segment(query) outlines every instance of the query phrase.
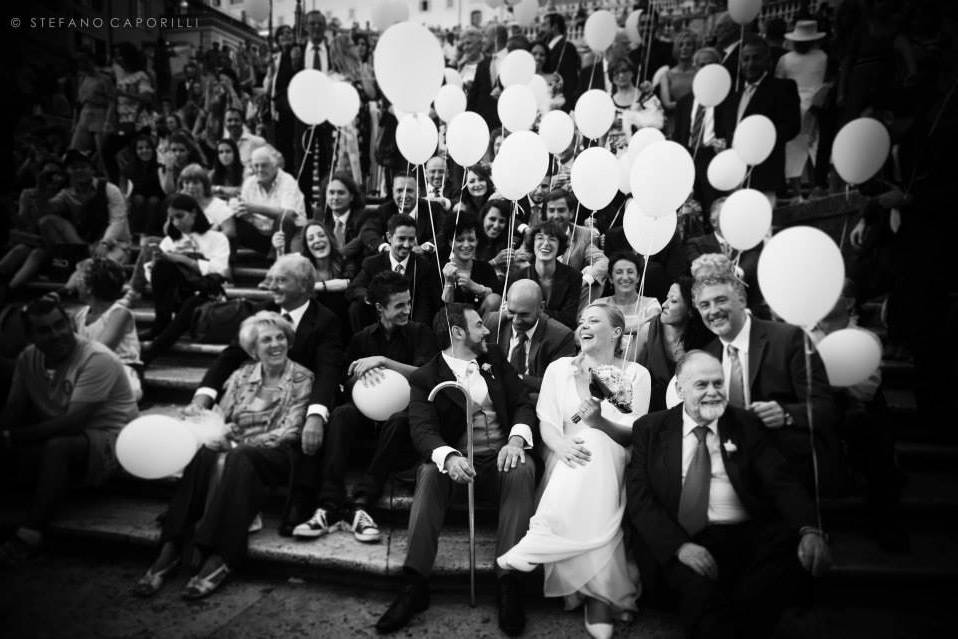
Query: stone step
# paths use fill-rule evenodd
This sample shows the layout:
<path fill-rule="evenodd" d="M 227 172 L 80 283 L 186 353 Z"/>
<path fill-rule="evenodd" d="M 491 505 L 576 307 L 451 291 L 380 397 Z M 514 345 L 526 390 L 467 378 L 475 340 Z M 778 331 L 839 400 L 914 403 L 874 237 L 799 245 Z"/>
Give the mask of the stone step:
<path fill-rule="evenodd" d="M 949 470 L 958 472 L 958 445 L 948 444 L 939 444 L 915 442 L 896 442 L 896 451 L 899 462 L 905 469 L 922 470 Z"/>

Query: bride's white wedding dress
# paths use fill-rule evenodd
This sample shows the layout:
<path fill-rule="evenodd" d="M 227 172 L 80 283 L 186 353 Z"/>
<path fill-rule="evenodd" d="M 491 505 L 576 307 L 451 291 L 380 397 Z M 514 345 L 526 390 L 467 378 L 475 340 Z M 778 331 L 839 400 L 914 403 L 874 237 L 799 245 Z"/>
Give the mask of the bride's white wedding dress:
<path fill-rule="evenodd" d="M 546 470 L 543 493 L 527 535 L 498 560 L 501 566 L 530 571 L 536 564 L 544 564 L 544 593 L 546 597 L 591 597 L 602 601 L 619 611 L 634 611 L 639 587 L 627 568 L 621 528 L 626 500 L 624 485 L 624 470 L 630 452 L 601 431 L 571 420 L 584 398 L 580 397 L 574 376 L 573 357 L 558 359 L 548 366 L 543 378 L 537 408 L 541 432 L 550 427 L 563 436 L 574 435 L 582 439 L 592 458 L 583 466 L 570 467 L 556 458 L 547 447 Z M 624 371 L 632 386 L 632 413 L 624 414 L 607 401 L 601 402 L 601 416 L 615 423 L 630 426 L 636 419 L 647 412 L 650 398 L 650 373 L 640 365 L 630 362 Z"/>

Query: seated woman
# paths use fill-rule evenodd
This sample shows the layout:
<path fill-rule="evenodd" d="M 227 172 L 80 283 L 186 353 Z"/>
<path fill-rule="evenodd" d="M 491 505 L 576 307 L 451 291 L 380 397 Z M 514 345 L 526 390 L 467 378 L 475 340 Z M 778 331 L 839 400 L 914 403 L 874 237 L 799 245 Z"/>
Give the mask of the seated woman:
<path fill-rule="evenodd" d="M 131 231 L 138 234 L 153 235 L 161 234 L 165 216 L 162 207 L 162 201 L 165 197 L 158 175 L 159 164 L 155 146 L 149 134 L 142 134 L 135 137 L 131 146 L 133 151 L 131 162 L 122 169 L 120 188 L 129 198 L 129 222 Z"/>
<path fill-rule="evenodd" d="M 585 600 L 585 627 L 592 637 L 611 637 L 613 614 L 634 611 L 639 586 L 630 574 L 626 561 L 621 524 L 625 508 L 624 474 L 634 421 L 649 410 L 650 375 L 642 366 L 621 359 L 621 343 L 626 319 L 615 306 L 595 302 L 584 309 L 576 334 L 582 349 L 579 356 L 559 358 L 546 368 L 536 409 L 547 459 L 542 496 L 524 539 L 498 559 L 499 567 L 528 571 L 542 563 L 545 573 L 544 596 L 565 598 L 570 610 Z M 589 388 L 593 369 L 605 380 L 614 379 L 615 402 L 593 398 Z"/>
<path fill-rule="evenodd" d="M 345 260 L 335 247 L 331 234 L 323 224 L 313 220 L 304 227 L 302 235 L 303 248 L 301 252 L 313 265 L 316 270 L 315 299 L 331 310 L 339 317 L 348 317 L 348 306 L 345 296 L 345 291 L 350 281 L 359 271 L 354 260 Z M 344 328 L 348 324 L 344 322 Z"/>
<path fill-rule="evenodd" d="M 441 298 L 443 303 L 455 302 L 469 304 L 483 317 L 485 313 L 498 310 L 501 302 L 501 284 L 492 265 L 487 262 L 476 259 L 478 242 L 479 222 L 477 217 L 467 212 L 457 215 L 449 215 L 444 224 L 442 242 L 452 247 L 452 256 L 442 270 L 444 284 Z"/>
<path fill-rule="evenodd" d="M 323 184 L 320 190 L 321 198 L 316 203 L 312 218 L 321 222 L 330 232 L 329 236 L 333 241 L 338 253 L 346 260 L 361 261 L 366 250 L 359 232 L 366 218 L 365 211 L 365 199 L 359 186 L 348 173 L 333 173 Z"/>
<path fill-rule="evenodd" d="M 210 224 L 212 229 L 220 231 L 223 222 L 233 216 L 233 211 L 224 200 L 213 195 L 212 184 L 207 169 L 198 164 L 190 164 L 182 170 L 177 182 L 179 192 L 188 195 L 197 201 Z"/>
<path fill-rule="evenodd" d="M 516 272 L 509 277 L 510 281 L 527 278 L 536 281 L 542 289 L 546 305 L 545 309 L 549 316 L 574 330 L 582 285 L 582 276 L 578 271 L 558 261 L 558 257 L 565 253 L 568 243 L 565 226 L 556 221 L 544 221 L 533 227 L 526 237 L 524 248 L 524 252 L 532 255 L 533 261 L 530 265 L 518 268 Z"/>
<path fill-rule="evenodd" d="M 151 281 L 155 312 L 153 327 L 146 337 L 155 341 L 143 353 L 144 365 L 171 346 L 179 336 L 189 328 L 189 321 L 172 323 L 173 313 L 188 318 L 200 304 L 219 293 L 223 282 L 229 277 L 229 241 L 223 233 L 214 230 L 195 199 L 185 194 L 176 194 L 169 202 L 166 235 L 159 244 L 150 244 L 143 248 L 135 270 L 131 287 L 141 293 L 147 279 Z"/>
<path fill-rule="evenodd" d="M 239 333 L 240 344 L 254 361 L 241 366 L 228 378 L 218 407 L 228 428 L 224 438 L 200 448 L 186 468 L 163 523 L 159 556 L 133 589 L 136 595 L 146 597 L 156 594 L 179 563 L 185 541 L 192 534 L 196 563 L 194 576 L 189 580 L 183 593 L 185 599 L 201 599 L 215 591 L 245 555 L 250 525 L 264 504 L 270 487 L 285 486 L 289 479 L 291 454 L 299 445 L 314 376 L 308 369 L 289 359 L 288 352 L 294 337 L 293 325 L 274 312 L 261 311 L 243 321 Z M 220 453 L 225 453 L 222 474 L 212 493 L 208 494 Z"/>
<path fill-rule="evenodd" d="M 490 263 L 495 269 L 500 282 L 504 282 L 507 270 L 507 265 L 511 264 L 515 257 L 514 245 L 509 244 L 509 231 L 508 227 L 512 208 L 511 203 L 506 199 L 489 199 L 481 208 L 479 217 L 481 221 L 477 255 L 478 259 Z M 521 234 L 515 234 L 513 238 L 513 244 L 521 241 Z"/>
<path fill-rule="evenodd" d="M 654 317 L 640 328 L 639 339 L 643 345 L 638 354 L 637 362 L 647 368 L 652 378 L 651 411 L 666 410 L 666 394 L 668 384 L 674 375 L 676 363 L 684 354 L 691 350 L 704 348 L 715 337 L 704 324 L 699 313 L 693 308 L 692 295 L 693 278 L 682 275 L 670 288 L 659 315 Z"/>
<path fill-rule="evenodd" d="M 125 274 L 123 267 L 112 260 L 95 257 L 84 266 L 83 275 L 79 280 L 78 295 L 84 305 L 74 312 L 73 317 L 77 334 L 87 339 L 101 343 L 113 350 L 123 364 L 135 399 L 139 401 L 143 394 L 139 376 L 135 369 L 140 366 L 140 345 L 132 312 L 122 300 L 124 294 Z"/>
<path fill-rule="evenodd" d="M 624 348 L 624 358 L 628 361 L 637 361 L 637 357 L 644 344 L 646 333 L 640 330 L 662 311 L 662 307 L 656 298 L 644 295 L 640 297 L 638 293 L 644 262 L 642 257 L 634 253 L 621 253 L 610 259 L 609 268 L 610 280 L 614 293 L 608 297 L 599 298 L 596 302 L 605 302 L 617 307 L 622 312 L 626 319 L 625 334 L 623 338 Z"/>
<path fill-rule="evenodd" d="M 463 211 L 478 215 L 482 207 L 494 192 L 494 186 L 491 177 L 491 170 L 487 165 L 479 163 L 471 167 L 466 171 L 465 180 L 465 187 L 461 193 L 461 200 L 454 205 L 450 214 Z"/>
<path fill-rule="evenodd" d="M 210 172 L 210 177 L 213 195 L 227 200 L 233 197 L 237 197 L 240 193 L 244 177 L 244 168 L 241 162 L 239 149 L 235 141 L 227 137 L 218 141 L 216 147 L 216 154 L 211 161 L 213 167 Z"/>
<path fill-rule="evenodd" d="M 188 133 L 180 131 L 172 134 L 169 140 L 169 152 L 164 162 L 158 166 L 158 177 L 164 193 L 169 194 L 176 192 L 180 172 L 187 166 L 193 164 L 203 164 L 202 157 L 195 142 Z"/>

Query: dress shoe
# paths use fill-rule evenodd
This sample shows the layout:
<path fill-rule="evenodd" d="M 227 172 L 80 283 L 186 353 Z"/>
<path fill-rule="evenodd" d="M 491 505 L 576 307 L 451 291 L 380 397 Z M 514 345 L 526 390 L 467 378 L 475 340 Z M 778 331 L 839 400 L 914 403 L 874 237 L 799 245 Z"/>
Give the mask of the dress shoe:
<path fill-rule="evenodd" d="M 207 597 L 221 587 L 226 580 L 231 571 L 226 564 L 222 564 L 205 577 L 195 576 L 189 580 L 182 594 L 182 598 L 188 600 L 197 600 Z"/>
<path fill-rule="evenodd" d="M 589 613 L 590 606 L 588 601 L 584 607 L 584 622 L 585 628 L 590 637 L 597 639 L 609 639 L 613 636 L 614 626 L 610 621 L 596 622 L 597 623 L 590 622 Z"/>
<path fill-rule="evenodd" d="M 500 629 L 508 636 L 520 636 L 525 628 L 526 618 L 523 607 L 521 582 L 517 574 L 507 574 L 499 579 L 498 598 L 498 621 Z"/>
<path fill-rule="evenodd" d="M 429 592 L 427 582 L 406 582 L 399 594 L 387 610 L 376 623 L 377 633 L 384 634 L 390 633 L 405 627 L 416 613 L 426 610 L 429 605 Z"/>
<path fill-rule="evenodd" d="M 145 598 L 155 595 L 163 586 L 167 578 L 173 574 L 180 565 L 180 561 L 177 559 L 164 568 L 155 572 L 148 570 L 137 582 L 132 591 L 135 596 Z"/>

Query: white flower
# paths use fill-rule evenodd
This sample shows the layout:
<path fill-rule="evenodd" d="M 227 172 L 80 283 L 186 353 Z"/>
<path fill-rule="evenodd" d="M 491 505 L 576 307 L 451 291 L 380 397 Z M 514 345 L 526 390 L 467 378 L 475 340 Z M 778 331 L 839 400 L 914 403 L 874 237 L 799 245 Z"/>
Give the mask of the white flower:
<path fill-rule="evenodd" d="M 722 445 L 728 455 L 735 453 L 738 449 L 735 443 L 731 440 L 726 440 Z"/>

